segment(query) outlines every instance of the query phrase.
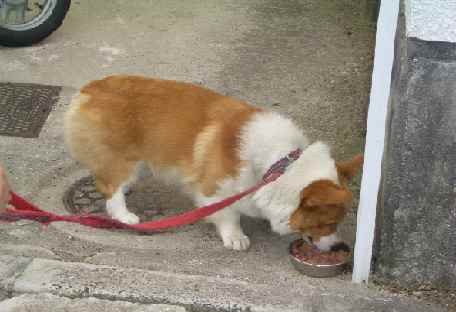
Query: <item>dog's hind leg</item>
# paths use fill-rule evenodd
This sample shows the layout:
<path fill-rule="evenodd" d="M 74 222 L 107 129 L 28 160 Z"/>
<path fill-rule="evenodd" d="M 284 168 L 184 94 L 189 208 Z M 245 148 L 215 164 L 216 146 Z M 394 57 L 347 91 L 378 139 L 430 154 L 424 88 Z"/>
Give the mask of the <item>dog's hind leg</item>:
<path fill-rule="evenodd" d="M 127 210 L 124 191 L 128 188 L 128 183 L 132 174 L 133 174 L 136 163 L 124 161 L 118 159 L 107 162 L 113 166 L 104 170 L 100 170 L 100 167 L 95 173 L 96 183 L 97 189 L 106 197 L 106 209 L 108 214 L 113 218 L 122 222 L 130 224 L 139 223 L 139 217 Z"/>
<path fill-rule="evenodd" d="M 134 224 L 139 222 L 139 217 L 127 209 L 126 204 L 124 192 L 121 185 L 117 190 L 111 197 L 111 198 L 106 201 L 106 209 L 108 213 L 111 217 L 124 223 L 130 224 Z"/>
<path fill-rule="evenodd" d="M 104 111 L 99 111 L 96 106 L 91 105 L 91 96 L 86 94 L 78 94 L 73 99 L 70 108 L 65 116 L 65 139 L 72 155 L 77 160 L 91 171 L 95 178 L 98 191 L 104 195 L 106 200 L 106 208 L 109 215 L 118 220 L 127 223 L 135 223 L 139 222 L 139 218 L 135 215 L 127 210 L 124 192 L 136 166 L 138 160 L 133 153 L 127 153 L 134 149 L 129 146 L 127 140 L 112 129 L 106 121 L 102 118 Z"/>

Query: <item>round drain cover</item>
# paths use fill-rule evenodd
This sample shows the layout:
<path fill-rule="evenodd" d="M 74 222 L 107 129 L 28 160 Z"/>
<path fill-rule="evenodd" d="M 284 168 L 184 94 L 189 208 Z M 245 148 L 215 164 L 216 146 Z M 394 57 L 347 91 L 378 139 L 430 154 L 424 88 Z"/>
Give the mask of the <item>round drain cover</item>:
<path fill-rule="evenodd" d="M 72 185 L 66 192 L 63 199 L 64 205 L 67 211 L 73 214 L 100 213 L 105 213 L 104 206 L 105 208 L 105 202 L 104 198 L 102 194 L 96 191 L 94 180 L 92 177 L 84 177 Z"/>

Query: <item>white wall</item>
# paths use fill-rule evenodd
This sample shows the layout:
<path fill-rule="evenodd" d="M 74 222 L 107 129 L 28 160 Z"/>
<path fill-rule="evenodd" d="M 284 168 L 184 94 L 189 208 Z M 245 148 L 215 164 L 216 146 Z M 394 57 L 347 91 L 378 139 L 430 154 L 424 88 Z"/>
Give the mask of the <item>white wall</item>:
<path fill-rule="evenodd" d="M 407 37 L 416 37 L 422 40 L 431 41 L 441 41 L 456 42 L 456 0 L 405 0 L 405 11 L 407 24 Z"/>

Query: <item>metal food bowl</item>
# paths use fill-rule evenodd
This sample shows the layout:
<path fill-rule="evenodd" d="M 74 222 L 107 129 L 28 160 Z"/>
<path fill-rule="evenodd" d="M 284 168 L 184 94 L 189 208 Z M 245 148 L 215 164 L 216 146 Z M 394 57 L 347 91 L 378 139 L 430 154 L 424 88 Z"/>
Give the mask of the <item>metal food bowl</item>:
<path fill-rule="evenodd" d="M 296 269 L 301 273 L 310 277 L 322 278 L 333 277 L 338 275 L 344 272 L 347 266 L 348 262 L 350 258 L 349 256 L 342 262 L 334 264 L 314 264 L 300 259 L 293 254 L 293 246 L 296 244 L 307 244 L 302 239 L 298 239 L 291 243 L 289 249 L 291 262 Z"/>

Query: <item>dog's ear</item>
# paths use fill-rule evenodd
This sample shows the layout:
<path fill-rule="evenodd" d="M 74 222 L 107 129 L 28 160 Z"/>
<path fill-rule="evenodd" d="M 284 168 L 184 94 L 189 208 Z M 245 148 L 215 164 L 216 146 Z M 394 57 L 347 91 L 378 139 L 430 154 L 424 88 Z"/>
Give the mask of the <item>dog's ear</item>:
<path fill-rule="evenodd" d="M 363 156 L 362 154 L 358 154 L 350 160 L 346 161 L 336 162 L 336 167 L 338 171 L 339 175 L 339 176 L 348 181 L 349 181 L 354 177 L 355 177 L 361 168 L 363 164 Z"/>
<path fill-rule="evenodd" d="M 350 191 L 345 188 L 341 187 L 330 181 L 318 181 L 313 183 L 304 189 L 301 194 L 301 201 L 304 207 L 312 207 L 324 205 L 333 205 L 346 203 L 352 201 L 352 195 Z"/>

